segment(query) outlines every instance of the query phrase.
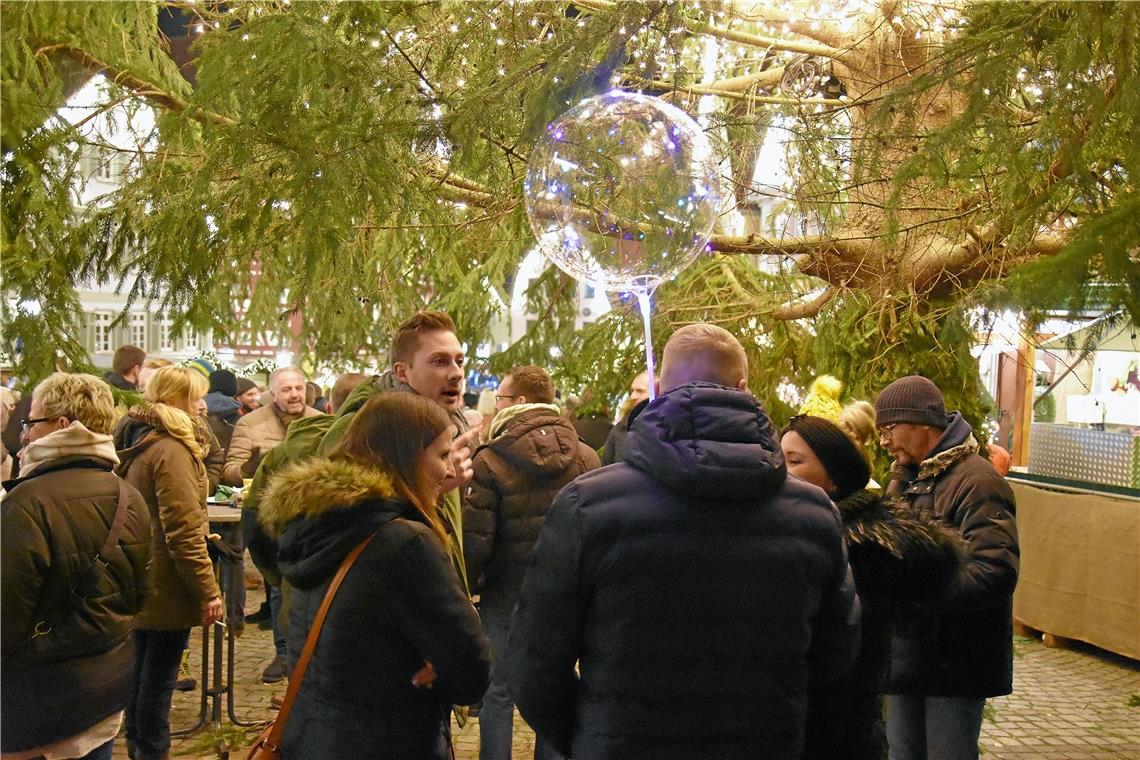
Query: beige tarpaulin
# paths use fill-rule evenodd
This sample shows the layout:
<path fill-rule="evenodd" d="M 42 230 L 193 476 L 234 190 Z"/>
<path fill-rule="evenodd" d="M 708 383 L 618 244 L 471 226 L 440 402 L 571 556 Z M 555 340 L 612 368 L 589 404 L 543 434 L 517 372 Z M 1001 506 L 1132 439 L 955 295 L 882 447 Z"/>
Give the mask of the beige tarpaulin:
<path fill-rule="evenodd" d="M 1058 636 L 1086 642 L 1140 661 L 1140 500 L 1103 494 L 1064 492 L 1010 480 L 1017 499 L 1017 522 L 1021 551 L 1020 575 L 1014 598 L 1014 618 L 1032 628 Z"/>

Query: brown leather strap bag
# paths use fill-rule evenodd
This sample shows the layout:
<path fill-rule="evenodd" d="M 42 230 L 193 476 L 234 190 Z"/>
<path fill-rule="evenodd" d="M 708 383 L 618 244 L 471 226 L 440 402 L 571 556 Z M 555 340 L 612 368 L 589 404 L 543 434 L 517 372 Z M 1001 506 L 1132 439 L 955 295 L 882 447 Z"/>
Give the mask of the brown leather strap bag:
<path fill-rule="evenodd" d="M 303 677 L 313 654 L 320 632 L 333 599 L 342 581 L 365 548 L 376 535 L 373 533 L 356 546 L 345 558 L 328 588 L 313 622 L 304 647 L 290 680 L 285 698 L 275 720 L 269 724 L 257 739 L 246 756 L 246 760 L 277 760 L 280 756 L 281 742 L 285 726 L 296 697 L 299 692 Z"/>

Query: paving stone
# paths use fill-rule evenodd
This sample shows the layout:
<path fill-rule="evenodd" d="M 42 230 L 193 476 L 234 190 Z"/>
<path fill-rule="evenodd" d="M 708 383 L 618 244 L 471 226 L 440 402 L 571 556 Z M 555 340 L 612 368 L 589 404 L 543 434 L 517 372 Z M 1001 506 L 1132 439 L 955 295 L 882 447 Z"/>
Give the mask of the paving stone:
<path fill-rule="evenodd" d="M 1077 644 L 1070 650 L 1048 649 L 1035 640 L 1018 641 L 1015 663 L 1015 694 L 993 700 L 993 720 L 984 721 L 981 738 L 982 760 L 1135 760 L 1140 757 L 1140 707 L 1128 707 L 1129 696 L 1140 693 L 1140 663 Z M 243 720 L 266 721 L 276 714 L 269 706 L 270 697 L 285 692 L 285 684 L 268 685 L 260 683 L 260 674 L 274 655 L 271 633 L 250 625 L 236 642 L 234 684 L 236 717 Z M 196 735 L 175 740 L 171 750 L 173 760 L 216 757 L 208 731 L 199 731 Z M 198 714 L 201 691 L 175 694 L 171 725 L 176 729 L 193 725 Z M 452 724 L 457 760 L 478 760 L 479 722 L 474 718 L 463 730 Z M 513 755 L 519 760 L 533 757 L 534 734 L 516 713 Z M 191 636 L 190 661 L 196 678 L 201 678 L 201 641 L 199 628 Z M 252 591 L 248 598 L 250 611 L 256 609 L 263 597 L 260 591 Z M 246 746 L 261 728 L 253 728 L 243 748 L 230 753 L 235 760 L 244 756 Z M 125 742 L 120 738 L 115 747 L 115 760 L 126 759 Z M 223 711 L 223 731 L 226 736 L 237 736 Z"/>

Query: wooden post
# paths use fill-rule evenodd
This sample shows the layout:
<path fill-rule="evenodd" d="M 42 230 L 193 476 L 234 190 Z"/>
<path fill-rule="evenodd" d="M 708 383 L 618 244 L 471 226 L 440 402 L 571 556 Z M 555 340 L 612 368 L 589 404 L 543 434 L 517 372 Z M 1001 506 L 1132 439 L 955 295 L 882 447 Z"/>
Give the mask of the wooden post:
<path fill-rule="evenodd" d="M 1029 458 L 1029 441 L 1030 427 L 1033 417 L 1033 405 L 1036 373 L 1035 368 L 1035 345 L 1033 340 L 1034 334 L 1030 333 L 1028 327 L 1023 327 L 1019 340 L 1017 367 L 1015 380 L 1018 391 L 1018 402 L 1014 412 L 1014 424 L 1011 457 L 1011 464 L 1015 466 L 1026 466 Z"/>

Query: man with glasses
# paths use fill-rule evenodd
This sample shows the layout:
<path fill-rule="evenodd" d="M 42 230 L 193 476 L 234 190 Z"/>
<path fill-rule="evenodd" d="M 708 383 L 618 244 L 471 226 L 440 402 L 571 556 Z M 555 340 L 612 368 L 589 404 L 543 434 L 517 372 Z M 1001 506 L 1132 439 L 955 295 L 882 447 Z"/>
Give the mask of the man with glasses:
<path fill-rule="evenodd" d="M 891 760 L 943 760 L 976 759 L 985 698 L 1009 694 L 1012 690 L 1012 596 L 1018 575 L 1019 551 L 1014 515 L 1015 503 L 1011 489 L 993 467 L 978 454 L 979 445 L 961 412 L 946 413 L 941 391 L 931 380 L 914 374 L 892 382 L 879 395 L 875 403 L 880 442 L 895 460 L 887 492 L 904 499 L 914 515 L 938 519 L 958 532 L 965 544 L 966 560 L 956 580 L 934 604 L 906 611 L 898 622 L 892 647 L 887 724 Z"/>
<path fill-rule="evenodd" d="M 492 680 L 482 702 L 480 719 L 481 760 L 510 760 L 514 704 L 510 695 L 505 666 L 510 617 L 520 591 L 533 546 L 551 504 L 560 489 L 581 474 L 601 466 L 596 452 L 582 440 L 554 402 L 554 384 L 545 369 L 533 365 L 514 368 L 503 380 L 496 397 L 496 413 L 488 429 L 488 441 L 473 454 L 473 479 L 463 515 L 465 553 L 469 577 L 481 593 L 481 619 L 492 648 Z M 542 737 L 537 738 L 534 755 L 537 760 L 549 760 L 560 756 Z"/>

